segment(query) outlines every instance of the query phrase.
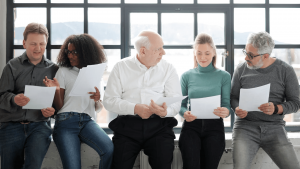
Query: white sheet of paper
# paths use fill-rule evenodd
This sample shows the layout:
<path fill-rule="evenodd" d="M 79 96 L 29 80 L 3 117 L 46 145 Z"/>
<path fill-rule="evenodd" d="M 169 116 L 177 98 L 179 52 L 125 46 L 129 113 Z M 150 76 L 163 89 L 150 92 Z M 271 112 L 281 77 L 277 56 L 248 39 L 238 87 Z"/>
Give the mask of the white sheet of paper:
<path fill-rule="evenodd" d="M 45 87 L 37 86 L 25 85 L 25 90 L 24 95 L 30 99 L 30 100 L 26 105 L 21 108 L 24 109 L 41 109 L 49 107 L 52 107 L 52 105 L 55 93 L 56 87 Z"/>
<path fill-rule="evenodd" d="M 155 102 L 157 105 L 162 106 L 163 103 L 165 102 L 167 106 L 168 106 L 174 103 L 181 101 L 187 97 L 188 96 L 181 96 L 179 97 L 162 97 L 160 98 L 156 101 Z"/>
<path fill-rule="evenodd" d="M 240 89 L 239 106 L 239 108 L 248 111 L 260 111 L 258 108 L 261 104 L 268 103 L 270 90 L 270 84 L 267 84 L 262 86 L 249 89 Z"/>
<path fill-rule="evenodd" d="M 81 69 L 76 80 L 74 85 L 69 95 L 70 96 L 82 96 L 91 95 L 87 93 L 89 92 L 95 92 L 95 88 L 93 87 L 99 87 L 101 80 L 102 77 L 104 73 L 107 63 L 100 63 L 102 64 L 93 65 L 89 65 L 86 67 Z"/>
<path fill-rule="evenodd" d="M 217 107 L 220 107 L 221 98 L 220 95 L 218 95 L 216 96 L 206 97 L 204 98 L 190 99 L 191 103 L 191 114 L 195 115 L 197 118 L 198 119 L 219 119 L 220 117 L 215 115 L 213 112 Z"/>

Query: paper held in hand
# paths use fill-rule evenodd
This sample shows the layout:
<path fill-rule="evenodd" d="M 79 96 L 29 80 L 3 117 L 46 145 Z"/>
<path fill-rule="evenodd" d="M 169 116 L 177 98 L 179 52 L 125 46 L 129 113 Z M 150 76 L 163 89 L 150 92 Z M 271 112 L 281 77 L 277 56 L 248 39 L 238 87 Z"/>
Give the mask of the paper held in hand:
<path fill-rule="evenodd" d="M 74 85 L 69 95 L 70 96 L 89 96 L 88 92 L 95 92 L 95 88 L 93 87 L 99 87 L 101 79 L 104 73 L 107 63 L 100 63 L 102 64 L 92 65 L 88 65 L 88 66 L 81 69 L 78 75 Z"/>
<path fill-rule="evenodd" d="M 192 114 L 198 118 L 196 119 L 218 119 L 221 118 L 213 113 L 214 109 L 217 109 L 217 107 L 220 107 L 220 101 L 221 103 L 220 97 L 221 99 L 220 95 L 218 95 L 216 96 L 206 97 L 204 98 L 190 99 L 191 103 L 191 114 Z"/>
<path fill-rule="evenodd" d="M 260 111 L 258 108 L 259 106 L 263 104 L 268 103 L 270 90 L 270 84 L 267 84 L 262 86 L 248 89 L 240 89 L 239 106 L 240 109 L 248 111 Z"/>
<path fill-rule="evenodd" d="M 155 101 L 156 104 L 160 106 L 163 106 L 161 105 L 165 102 L 167 106 L 168 106 L 174 103 L 179 102 L 180 102 L 188 96 L 181 96 L 179 97 L 162 97 Z"/>
<path fill-rule="evenodd" d="M 52 107 L 52 105 L 55 93 L 56 87 L 45 87 L 37 86 L 25 85 L 25 88 L 24 95 L 30 99 L 30 100 L 26 105 L 21 108 L 24 109 L 43 109 L 48 107 Z"/>

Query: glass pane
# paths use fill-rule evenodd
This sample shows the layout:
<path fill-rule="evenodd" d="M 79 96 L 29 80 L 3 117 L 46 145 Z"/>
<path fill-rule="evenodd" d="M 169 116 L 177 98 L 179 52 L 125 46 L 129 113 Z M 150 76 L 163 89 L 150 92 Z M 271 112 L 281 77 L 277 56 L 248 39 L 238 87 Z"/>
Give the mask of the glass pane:
<path fill-rule="evenodd" d="M 245 62 L 245 56 L 242 51 L 244 49 L 240 48 L 236 48 L 235 50 L 234 48 L 234 71 L 238 65 Z"/>
<path fill-rule="evenodd" d="M 235 8 L 234 11 L 234 44 L 245 44 L 247 43 L 247 39 L 249 34 L 254 32 L 265 31 L 265 9 L 263 8 Z"/>
<path fill-rule="evenodd" d="M 298 8 L 271 8 L 270 11 L 270 33 L 274 40 L 275 40 L 275 44 L 300 44 L 299 37 L 300 39 L 300 34 L 299 29 L 300 31 L 300 23 L 299 25 L 300 18 L 300 9 Z"/>
<path fill-rule="evenodd" d="M 121 3 L 121 0 L 88 0 L 88 3 Z"/>
<path fill-rule="evenodd" d="M 14 49 L 14 58 L 17 57 L 18 57 L 23 54 L 26 50 L 27 49 Z"/>
<path fill-rule="evenodd" d="M 140 4 L 145 3 L 157 3 L 157 0 L 142 0 L 144 1 L 138 0 L 125 0 L 125 3 L 136 3 Z"/>
<path fill-rule="evenodd" d="M 269 3 L 272 4 L 299 4 L 300 2 L 300 0 L 269 0 Z"/>
<path fill-rule="evenodd" d="M 101 45 L 120 45 L 120 22 L 121 24 L 120 18 L 121 20 L 120 8 L 89 8 L 88 11 L 88 33 L 94 37 L 99 41 Z"/>
<path fill-rule="evenodd" d="M 102 86 L 106 86 L 109 76 L 115 64 L 121 60 L 121 56 L 120 49 L 105 49 L 105 51 L 107 58 L 108 62 L 107 68 L 102 78 Z M 117 114 L 113 113 L 110 113 L 104 108 L 98 113 L 97 118 L 97 123 L 108 123 L 113 120 L 113 119 L 117 117 Z"/>
<path fill-rule="evenodd" d="M 205 4 L 229 4 L 230 2 L 230 0 L 208 0 L 210 1 L 204 0 L 198 0 L 198 3 Z"/>
<path fill-rule="evenodd" d="M 234 0 L 234 3 L 245 4 L 264 4 L 265 2 L 265 0 Z"/>
<path fill-rule="evenodd" d="M 14 49 L 14 58 L 17 57 L 18 57 L 23 54 L 26 50 L 27 49 Z M 47 56 L 47 50 L 45 50 L 44 55 L 46 58 Z"/>
<path fill-rule="evenodd" d="M 84 31 L 84 27 L 83 22 L 84 18 L 83 13 L 83 8 L 51 8 L 51 34 L 50 34 L 52 39 L 51 41 L 52 45 L 62 45 L 64 41 L 69 35 L 76 34 L 82 34 Z"/>
<path fill-rule="evenodd" d="M 14 0 L 14 3 L 46 3 L 46 0 Z"/>
<path fill-rule="evenodd" d="M 85 1 L 83 0 L 51 0 L 51 3 L 82 3 Z"/>
<path fill-rule="evenodd" d="M 211 35 L 214 41 L 215 45 L 224 45 L 225 43 L 225 14 L 223 13 L 198 13 L 198 34 L 203 32 L 208 34 Z M 212 21 L 214 22 L 211 22 Z"/>
<path fill-rule="evenodd" d="M 60 51 L 60 49 L 52 49 L 51 52 L 51 61 L 55 63 L 57 63 L 57 58 Z"/>
<path fill-rule="evenodd" d="M 157 13 L 130 13 L 130 31 L 131 45 L 133 45 L 134 41 L 133 41 L 134 39 L 141 31 L 146 30 L 151 30 L 155 32 L 157 32 L 157 28 L 158 18 Z"/>
<path fill-rule="evenodd" d="M 161 3 L 176 4 L 193 4 L 194 2 L 194 0 L 161 0 Z"/>
<path fill-rule="evenodd" d="M 46 26 L 46 8 L 15 8 L 15 31 L 14 44 L 17 45 L 22 45 L 23 37 L 23 33 L 27 25 L 32 22 L 36 22 L 42 24 Z"/>
<path fill-rule="evenodd" d="M 190 13 L 164 13 L 161 15 L 162 25 L 162 35 L 164 42 L 165 45 L 188 45 L 193 44 L 194 36 L 194 14 Z"/>

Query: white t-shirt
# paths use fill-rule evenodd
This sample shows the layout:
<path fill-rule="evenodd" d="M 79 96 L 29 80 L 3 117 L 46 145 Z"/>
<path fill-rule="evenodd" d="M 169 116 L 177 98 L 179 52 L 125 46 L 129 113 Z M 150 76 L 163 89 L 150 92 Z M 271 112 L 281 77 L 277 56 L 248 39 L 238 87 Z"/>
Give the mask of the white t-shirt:
<path fill-rule="evenodd" d="M 88 96 L 69 96 L 80 70 L 76 67 L 68 68 L 70 67 L 60 67 L 57 72 L 55 76 L 59 83 L 61 88 L 65 89 L 64 101 L 64 105 L 63 106 L 59 111 L 58 113 L 69 112 L 85 113 L 90 115 L 92 118 L 96 119 L 95 105 L 95 101 Z M 94 92 L 96 91 L 92 91 L 90 92 Z"/>

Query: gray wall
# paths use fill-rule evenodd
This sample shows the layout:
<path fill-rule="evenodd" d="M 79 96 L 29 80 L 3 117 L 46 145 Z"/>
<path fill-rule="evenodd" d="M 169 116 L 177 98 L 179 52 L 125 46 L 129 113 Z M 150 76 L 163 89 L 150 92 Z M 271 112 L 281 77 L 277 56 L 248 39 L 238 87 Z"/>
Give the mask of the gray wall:
<path fill-rule="evenodd" d="M 0 76 L 2 73 L 2 71 L 4 67 L 6 64 L 6 0 L 0 0 Z"/>

